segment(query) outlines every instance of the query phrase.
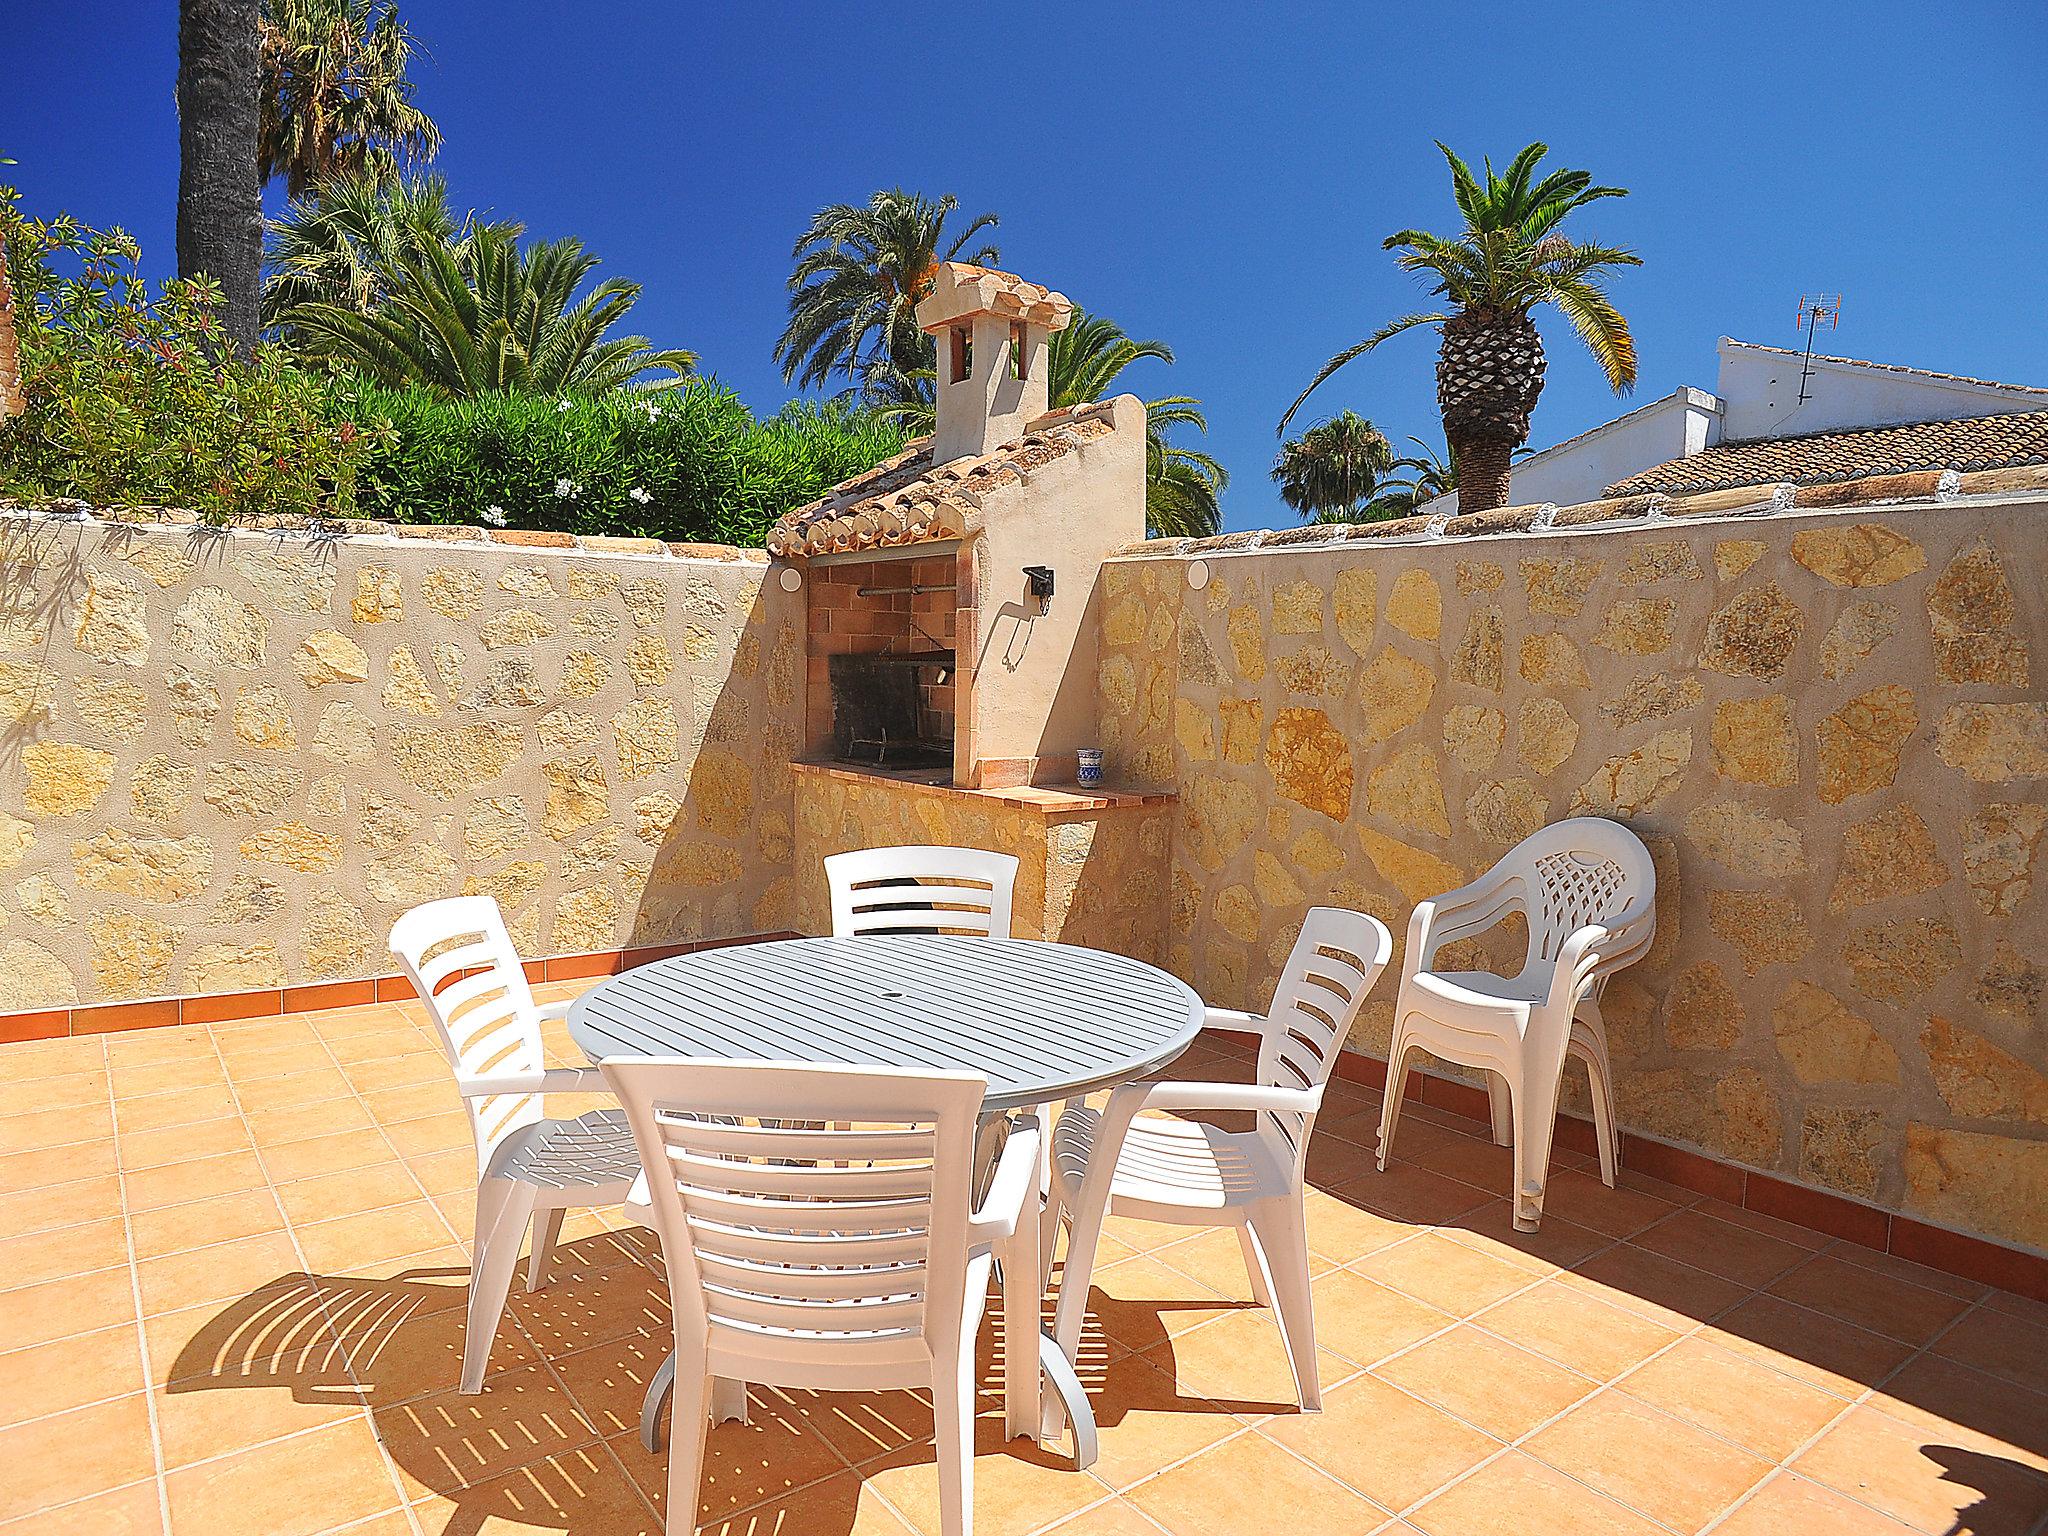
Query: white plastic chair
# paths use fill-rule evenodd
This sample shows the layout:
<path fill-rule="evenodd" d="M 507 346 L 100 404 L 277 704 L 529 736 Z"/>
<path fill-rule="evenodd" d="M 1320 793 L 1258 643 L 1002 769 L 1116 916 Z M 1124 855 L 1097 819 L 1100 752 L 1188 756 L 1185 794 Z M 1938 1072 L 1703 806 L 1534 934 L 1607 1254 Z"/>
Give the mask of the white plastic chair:
<path fill-rule="evenodd" d="M 501 1318 L 526 1229 L 535 1229 L 526 1286 L 540 1289 L 566 1211 L 620 1205 L 638 1172 L 639 1159 L 623 1114 L 615 1109 L 593 1110 L 573 1119 L 550 1119 L 544 1114 L 544 1093 L 604 1091 L 597 1068 L 545 1069 L 540 1023 L 566 1014 L 568 1003 L 537 1007 L 497 904 L 487 896 L 435 900 L 407 912 L 393 927 L 389 942 L 439 1032 L 470 1118 L 478 1161 L 478 1185 L 471 1279 L 460 1391 L 480 1392 L 490 1345 Z"/>
<path fill-rule="evenodd" d="M 1547 827 L 1522 840 L 1480 879 L 1413 909 L 1393 1027 L 1377 1161 L 1384 1172 L 1397 1128 L 1410 1055 L 1416 1050 L 1487 1071 L 1495 1142 L 1514 1147 L 1514 1229 L 1534 1232 L 1540 1222 L 1563 1066 L 1568 1055 L 1580 1056 L 1588 1070 L 1602 1181 L 1613 1186 L 1617 1156 L 1608 1047 L 1598 999 L 1609 977 L 1647 952 L 1654 938 L 1654 866 L 1646 848 L 1630 829 L 1603 818 L 1576 818 Z M 1430 967 L 1442 945 L 1481 933 L 1518 911 L 1529 926 L 1525 964 L 1514 978 L 1483 972 L 1437 972 Z"/>
<path fill-rule="evenodd" d="M 1011 937 L 1013 893 L 1018 860 L 1015 856 L 975 849 L 940 846 L 907 845 L 860 850 L 826 857 L 824 862 L 831 898 L 833 937 L 878 934 L 963 933 Z"/>
<path fill-rule="evenodd" d="M 676 1354 L 666 1524 L 676 1536 L 693 1531 L 706 1435 L 719 1386 L 745 1381 L 793 1389 L 865 1391 L 929 1387 L 934 1401 L 943 1536 L 964 1536 L 971 1529 L 976 1337 L 995 1257 L 1013 1274 L 1033 1274 L 1032 1256 L 1013 1254 L 1025 1201 L 1036 1199 L 1041 1135 L 1035 1118 L 1017 1121 L 978 1209 L 972 1208 L 977 1122 L 987 1080 L 972 1074 L 661 1058 L 609 1058 L 601 1067 L 631 1125 L 645 1173 L 633 1196 L 660 1236 L 672 1300 Z"/>
<path fill-rule="evenodd" d="M 1175 1224 L 1236 1227 L 1256 1299 L 1276 1312 L 1303 1411 L 1321 1408 L 1303 1202 L 1307 1145 L 1337 1055 L 1391 952 L 1391 934 L 1377 918 L 1343 909 L 1320 907 L 1309 910 L 1264 1017 L 1211 1008 L 1206 1025 L 1260 1033 L 1257 1085 L 1173 1081 L 1133 1084 L 1114 1090 L 1102 1112 L 1071 1104 L 1060 1117 L 1052 1137 L 1053 1214 L 1072 1224 L 1055 1317 L 1055 1339 L 1070 1359 L 1078 1345 L 1098 1238 L 1106 1214 Z M 1199 1120 L 1134 1117 L 1143 1111 L 1247 1110 L 1257 1112 L 1253 1130 L 1229 1133 Z"/>

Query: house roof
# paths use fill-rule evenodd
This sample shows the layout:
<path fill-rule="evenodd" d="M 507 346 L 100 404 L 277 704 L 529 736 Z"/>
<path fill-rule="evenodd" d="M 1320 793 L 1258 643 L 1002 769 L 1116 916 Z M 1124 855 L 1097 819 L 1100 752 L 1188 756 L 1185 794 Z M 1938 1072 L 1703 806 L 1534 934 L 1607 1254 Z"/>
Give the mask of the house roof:
<path fill-rule="evenodd" d="M 902 453 L 835 487 L 822 498 L 782 514 L 770 528 L 765 545 L 772 556 L 791 559 L 956 539 L 971 531 L 984 494 L 1000 486 L 1024 482 L 1036 469 L 1116 430 L 1113 400 L 1051 410 L 1027 423 L 1023 436 L 985 455 L 961 457 L 933 466 L 929 436 L 913 440 Z"/>
<path fill-rule="evenodd" d="M 2037 411 L 1723 443 L 1653 467 L 1607 487 L 1607 497 L 1653 494 L 1682 495 L 1770 483 L 1812 485 L 1928 470 L 1971 471 L 2048 463 L 2048 409 Z"/>
<path fill-rule="evenodd" d="M 1759 352 L 1820 363 L 1845 366 L 1975 387 L 2037 395 L 2048 401 L 2048 387 L 2017 384 L 1904 365 L 1815 353 L 1810 356 L 1802 351 L 1723 337 L 1723 344 L 1747 351 Z"/>
<path fill-rule="evenodd" d="M 1005 271 L 965 263 L 947 262 L 938 264 L 930 293 L 917 305 L 917 318 L 921 328 L 933 332 L 969 315 L 986 312 L 1058 331 L 1071 321 L 1075 306 L 1066 296 Z"/>

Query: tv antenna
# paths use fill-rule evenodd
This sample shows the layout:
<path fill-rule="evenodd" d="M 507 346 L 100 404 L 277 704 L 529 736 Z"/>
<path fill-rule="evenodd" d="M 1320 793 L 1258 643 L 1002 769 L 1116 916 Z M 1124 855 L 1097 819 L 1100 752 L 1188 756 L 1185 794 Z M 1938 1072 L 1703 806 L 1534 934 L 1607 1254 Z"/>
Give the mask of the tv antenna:
<path fill-rule="evenodd" d="M 1797 402 L 1802 404 L 1811 398 L 1807 387 L 1812 375 L 1813 342 L 1817 327 L 1823 323 L 1833 330 L 1838 326 L 1842 308 L 1842 293 L 1802 294 L 1798 302 L 1797 323 L 1805 328 L 1806 340 Z"/>

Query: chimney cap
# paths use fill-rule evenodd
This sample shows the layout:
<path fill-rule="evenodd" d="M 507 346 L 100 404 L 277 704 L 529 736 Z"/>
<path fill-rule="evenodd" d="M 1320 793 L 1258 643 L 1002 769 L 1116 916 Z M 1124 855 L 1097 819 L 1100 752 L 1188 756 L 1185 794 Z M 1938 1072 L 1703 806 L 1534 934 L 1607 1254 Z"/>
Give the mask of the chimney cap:
<path fill-rule="evenodd" d="M 938 263 L 930 293 L 917 306 L 916 317 L 922 330 L 934 334 L 963 319 L 984 313 L 1058 332 L 1070 322 L 1075 308 L 1066 296 L 1001 270 L 956 262 Z"/>

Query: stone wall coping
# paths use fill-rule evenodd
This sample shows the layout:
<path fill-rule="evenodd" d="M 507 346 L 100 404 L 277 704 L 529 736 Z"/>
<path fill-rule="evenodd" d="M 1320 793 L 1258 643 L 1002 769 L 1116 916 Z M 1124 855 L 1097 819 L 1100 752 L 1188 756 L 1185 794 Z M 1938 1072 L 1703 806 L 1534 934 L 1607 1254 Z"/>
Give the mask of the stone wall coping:
<path fill-rule="evenodd" d="M 1774 483 L 1680 496 L 1653 494 L 1605 498 L 1562 506 L 1517 506 L 1441 519 L 1413 516 L 1368 524 L 1312 524 L 1276 530 L 1241 530 L 1209 537 L 1149 540 L 1122 547 L 1111 559 L 1190 559 L 1278 550 L 1328 549 L 1354 543 L 1380 543 L 1401 546 L 1492 542 L 1567 533 L 1636 531 L 1676 519 L 1771 518 L 1845 512 L 1867 514 L 1939 505 L 1980 507 L 2003 502 L 2048 511 L 2048 464 L 1967 472 L 1940 469 L 1807 486 Z"/>
<path fill-rule="evenodd" d="M 867 786 L 885 785 L 912 795 L 963 798 L 999 802 L 1053 816 L 1082 812 L 1153 807 L 1176 803 L 1179 797 L 1172 792 L 1127 790 L 1059 785 L 1031 785 L 1008 787 L 974 787 L 928 784 L 886 772 L 877 772 L 844 765 L 800 762 L 793 765 L 796 773 L 847 780 Z"/>
<path fill-rule="evenodd" d="M 457 545 L 469 548 L 552 552 L 618 560 L 766 565 L 772 560 L 764 549 L 624 536 L 578 535 L 548 530 L 492 529 L 480 525 L 400 524 L 380 520 L 266 516 L 235 524 L 211 524 L 189 509 L 142 506 L 95 507 L 85 502 L 59 499 L 42 505 L 0 500 L 0 532 L 11 524 L 184 533 L 189 537 L 260 538 L 273 548 L 297 536 L 310 545 L 346 542 L 372 548 L 429 545 Z"/>

